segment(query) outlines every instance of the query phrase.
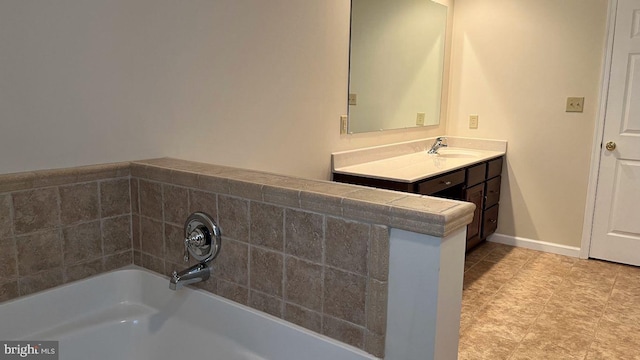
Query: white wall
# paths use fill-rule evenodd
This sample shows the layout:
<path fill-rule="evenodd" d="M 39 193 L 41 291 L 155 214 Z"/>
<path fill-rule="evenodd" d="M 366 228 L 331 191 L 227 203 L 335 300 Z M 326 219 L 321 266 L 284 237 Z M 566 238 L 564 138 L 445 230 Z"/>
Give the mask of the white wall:
<path fill-rule="evenodd" d="M 498 233 L 572 246 L 580 246 L 591 151 L 598 101 L 604 49 L 607 0 L 456 0 L 455 11 L 451 92 L 450 92 L 448 133 L 452 135 L 504 139 L 508 140 L 507 162 L 502 185 Z M 584 113 L 565 113 L 565 104 L 567 96 L 585 96 Z M 469 114 L 479 114 L 479 130 L 468 130 Z"/>
<path fill-rule="evenodd" d="M 444 126 L 357 135 L 339 135 L 339 116 L 347 112 L 349 1 L 245 0 L 60 0 L 46 1 L 2 0 L 0 6 L 0 173 L 4 173 L 164 156 L 168 156 L 315 178 L 330 178 L 330 152 L 442 134 Z"/>

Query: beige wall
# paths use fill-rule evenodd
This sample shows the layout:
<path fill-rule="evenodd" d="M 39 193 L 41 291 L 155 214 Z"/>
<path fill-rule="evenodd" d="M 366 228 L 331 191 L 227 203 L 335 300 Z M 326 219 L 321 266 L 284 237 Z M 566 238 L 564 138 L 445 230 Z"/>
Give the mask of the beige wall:
<path fill-rule="evenodd" d="M 347 112 L 349 0 L 298 1 L 292 0 L 257 1 L 83 0 L 29 1 L 0 1 L 0 167 L 0 173 L 167 156 L 315 178 L 329 178 L 330 152 L 445 134 L 506 139 L 509 143 L 499 233 L 579 246 L 586 191 L 591 141 L 596 113 L 605 29 L 606 0 L 456 0 L 453 62 L 450 97 L 448 122 L 435 127 L 353 135 L 339 135 L 339 116 Z M 586 96 L 585 112 L 578 115 L 563 112 L 566 96 Z M 467 115 L 480 114 L 480 129 L 467 130 Z"/>
<path fill-rule="evenodd" d="M 7 0 L 0 3 L 0 173 L 71 166 L 163 156 L 170 156 L 315 178 L 329 178 L 330 152 L 442 134 L 445 126 L 348 136 L 339 134 L 339 117 L 347 112 L 347 93 L 349 10 L 349 0 L 298 1 L 294 0 L 257 1 L 253 0 L 182 1 L 162 0 L 77 0 L 29 1 Z"/>
<path fill-rule="evenodd" d="M 502 186 L 499 233 L 572 246 L 580 246 L 592 142 L 597 111 L 606 30 L 607 0 L 510 0 L 456 0 L 453 56 L 448 131 L 449 135 L 504 139 L 508 140 L 507 162 Z M 564 108 L 567 96 L 585 96 L 584 113 L 566 113 Z M 479 114 L 479 130 L 468 130 L 468 114 Z"/>

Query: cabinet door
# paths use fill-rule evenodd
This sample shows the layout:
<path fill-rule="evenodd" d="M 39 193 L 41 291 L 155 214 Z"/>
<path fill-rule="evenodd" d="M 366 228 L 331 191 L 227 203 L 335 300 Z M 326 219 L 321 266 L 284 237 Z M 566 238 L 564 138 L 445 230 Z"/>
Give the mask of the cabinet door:
<path fill-rule="evenodd" d="M 497 204 L 498 204 L 500 196 L 501 176 L 498 176 L 486 182 L 486 200 L 484 205 L 487 209 Z"/>
<path fill-rule="evenodd" d="M 484 211 L 482 231 L 482 238 L 484 239 L 495 232 L 497 228 L 498 216 L 499 205 L 496 205 Z"/>
<path fill-rule="evenodd" d="M 476 209 L 474 213 L 473 221 L 467 226 L 467 249 L 477 244 L 480 240 L 480 235 L 482 214 L 484 206 L 484 185 L 482 182 L 481 184 L 471 187 L 466 190 L 465 199 L 466 201 L 474 203 L 476 205 Z"/>

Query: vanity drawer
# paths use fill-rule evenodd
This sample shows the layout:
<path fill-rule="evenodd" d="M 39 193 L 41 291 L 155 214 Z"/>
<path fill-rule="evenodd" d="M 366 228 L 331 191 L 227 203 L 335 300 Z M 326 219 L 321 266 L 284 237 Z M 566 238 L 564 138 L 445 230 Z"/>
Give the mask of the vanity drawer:
<path fill-rule="evenodd" d="M 498 216 L 499 205 L 496 205 L 484 211 L 483 218 L 482 235 L 480 236 L 484 239 L 495 232 L 497 228 Z"/>
<path fill-rule="evenodd" d="M 485 179 L 487 164 L 483 162 L 482 164 L 476 165 L 468 168 L 467 171 L 466 183 L 467 187 L 470 187 L 485 181 Z"/>
<path fill-rule="evenodd" d="M 488 162 L 487 180 L 497 176 L 501 175 L 503 162 L 503 158 L 501 157 L 496 159 L 495 159 Z"/>
<path fill-rule="evenodd" d="M 465 171 L 466 170 L 463 169 L 447 174 L 438 177 L 418 184 L 418 193 L 425 195 L 431 195 L 455 186 L 463 184 L 465 180 Z"/>
<path fill-rule="evenodd" d="M 487 181 L 486 185 L 485 196 L 485 209 L 487 209 L 494 205 L 495 205 L 499 202 L 500 194 L 501 176 L 499 176 Z"/>

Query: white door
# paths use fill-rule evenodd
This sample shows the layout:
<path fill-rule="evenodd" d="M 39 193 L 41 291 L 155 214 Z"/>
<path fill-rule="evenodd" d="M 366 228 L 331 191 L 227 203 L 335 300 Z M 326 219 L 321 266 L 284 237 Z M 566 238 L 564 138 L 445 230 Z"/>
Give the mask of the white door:
<path fill-rule="evenodd" d="M 595 204 L 592 235 L 589 257 L 640 266 L 640 0 L 618 0 L 617 6 L 609 87 L 605 117 L 605 123 Z"/>

